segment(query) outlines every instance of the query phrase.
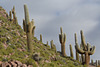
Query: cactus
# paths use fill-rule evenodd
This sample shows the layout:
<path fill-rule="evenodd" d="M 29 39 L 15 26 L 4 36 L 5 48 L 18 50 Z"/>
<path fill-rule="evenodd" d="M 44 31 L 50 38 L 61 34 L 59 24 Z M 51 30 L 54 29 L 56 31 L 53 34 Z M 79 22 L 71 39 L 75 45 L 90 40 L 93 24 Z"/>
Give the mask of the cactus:
<path fill-rule="evenodd" d="M 25 18 L 24 22 L 23 23 L 24 31 L 26 32 L 27 38 L 27 43 L 28 51 L 31 52 L 32 52 L 32 48 L 33 50 L 32 45 L 32 37 L 33 31 L 35 28 L 34 24 L 33 23 L 33 19 L 30 23 L 29 19 L 29 15 L 27 5 L 24 5 Z"/>
<path fill-rule="evenodd" d="M 92 66 L 94 63 L 92 58 L 91 61 Z"/>
<path fill-rule="evenodd" d="M 70 43 L 69 47 L 70 45 L 70 55 L 73 59 L 74 58 L 73 54 L 72 45 Z"/>
<path fill-rule="evenodd" d="M 12 13 L 13 12 L 9 11 L 9 20 L 12 21 Z"/>
<path fill-rule="evenodd" d="M 42 43 L 42 35 L 40 33 L 40 40 Z"/>
<path fill-rule="evenodd" d="M 82 63 L 86 62 L 85 61 L 85 57 L 82 53 L 81 55 Z M 80 48 L 83 49 L 82 44 L 80 44 Z"/>
<path fill-rule="evenodd" d="M 15 10 L 15 6 L 14 5 L 12 11 L 13 17 L 13 21 L 16 25 L 18 23 Z"/>
<path fill-rule="evenodd" d="M 53 40 L 50 41 L 51 47 L 51 49 L 55 51 L 56 53 L 57 51 L 56 50 L 56 46 L 54 45 Z"/>
<path fill-rule="evenodd" d="M 59 40 L 61 44 L 61 50 L 62 56 L 66 57 L 64 56 L 66 56 L 65 47 L 66 38 L 66 34 L 64 33 L 63 35 L 62 27 L 60 27 L 60 30 L 61 34 L 59 34 Z"/>
<path fill-rule="evenodd" d="M 86 46 L 86 44 L 85 41 L 82 30 L 81 30 L 80 34 L 81 32 L 81 40 L 82 48 L 79 47 L 77 42 L 75 46 L 77 52 L 81 54 L 84 54 L 85 56 L 85 63 L 88 67 L 90 59 L 90 55 L 93 55 L 95 51 L 95 46 L 91 47 L 88 42 Z"/>
<path fill-rule="evenodd" d="M 79 54 L 76 50 L 76 60 L 79 61 Z M 79 42 L 77 42 L 77 36 L 75 32 L 75 44 Z"/>
<path fill-rule="evenodd" d="M 47 44 L 48 46 L 48 42 L 47 40 Z"/>
<path fill-rule="evenodd" d="M 96 60 L 96 67 L 98 67 L 98 60 Z"/>

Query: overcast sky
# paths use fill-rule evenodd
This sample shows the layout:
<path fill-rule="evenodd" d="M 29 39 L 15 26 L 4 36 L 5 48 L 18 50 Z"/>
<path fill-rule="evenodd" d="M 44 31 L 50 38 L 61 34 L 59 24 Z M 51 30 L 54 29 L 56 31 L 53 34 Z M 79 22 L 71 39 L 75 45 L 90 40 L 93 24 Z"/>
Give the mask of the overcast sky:
<path fill-rule="evenodd" d="M 34 18 L 36 28 L 35 32 L 35 36 L 39 39 L 39 35 L 42 34 L 43 38 L 43 42 L 46 43 L 46 41 L 49 41 L 53 39 L 56 46 L 57 46 L 57 50 L 60 50 L 59 35 L 60 31 L 60 27 L 64 28 L 63 29 L 63 32 L 65 32 L 67 36 L 66 47 L 66 52 L 68 56 L 70 55 L 69 48 L 69 46 L 70 42 L 73 46 L 73 49 L 75 49 L 74 46 L 75 46 L 74 41 L 74 33 L 77 33 L 79 44 L 80 42 L 80 30 L 83 30 L 85 37 L 87 43 L 88 41 L 91 45 L 95 45 L 96 46 L 96 50 L 95 54 L 90 57 L 95 60 L 97 59 L 100 60 L 100 51 L 99 53 L 100 47 L 100 15 L 100 0 L 0 0 L 0 6 L 2 6 L 8 12 L 13 8 L 13 4 L 15 6 L 16 12 L 18 19 L 19 24 L 22 26 L 22 22 L 24 18 L 24 10 L 23 5 L 26 4 L 27 4 L 29 10 L 30 18 L 30 22 L 32 18 L 33 20 Z"/>

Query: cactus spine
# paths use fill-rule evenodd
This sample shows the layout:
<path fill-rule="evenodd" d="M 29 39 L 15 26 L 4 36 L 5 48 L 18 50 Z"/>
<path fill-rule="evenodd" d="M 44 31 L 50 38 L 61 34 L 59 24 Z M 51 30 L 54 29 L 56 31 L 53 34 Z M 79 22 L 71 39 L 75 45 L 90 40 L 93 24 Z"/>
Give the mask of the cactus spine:
<path fill-rule="evenodd" d="M 33 50 L 32 45 L 32 31 L 33 31 L 35 27 L 33 23 L 33 19 L 30 23 L 29 19 L 29 15 L 27 5 L 24 5 L 25 18 L 24 22 L 23 23 L 24 31 L 26 32 L 27 38 L 27 43 L 28 51 L 31 52 L 32 52 L 32 48 Z"/>
<path fill-rule="evenodd" d="M 86 46 L 85 40 L 83 35 L 83 31 L 82 30 L 80 31 L 81 37 L 81 43 L 83 48 L 79 48 L 78 43 L 76 43 L 75 47 L 77 52 L 81 54 L 85 54 L 85 63 L 88 67 L 90 59 L 90 55 L 94 54 L 95 50 L 95 46 L 91 47 L 88 42 Z"/>
<path fill-rule="evenodd" d="M 76 50 L 76 60 L 79 61 L 79 54 Z M 77 36 L 75 32 L 75 44 L 79 43 L 77 41 Z"/>
<path fill-rule="evenodd" d="M 74 58 L 73 54 L 72 45 L 70 43 L 69 47 L 70 45 L 70 55 L 73 59 Z"/>
<path fill-rule="evenodd" d="M 66 57 L 64 56 L 66 56 L 65 47 L 66 38 L 66 34 L 64 33 L 63 35 L 62 27 L 60 27 L 60 31 L 61 33 L 59 35 L 59 40 L 61 44 L 61 50 L 62 56 Z"/>
<path fill-rule="evenodd" d="M 40 33 L 40 40 L 42 43 L 42 35 Z"/>

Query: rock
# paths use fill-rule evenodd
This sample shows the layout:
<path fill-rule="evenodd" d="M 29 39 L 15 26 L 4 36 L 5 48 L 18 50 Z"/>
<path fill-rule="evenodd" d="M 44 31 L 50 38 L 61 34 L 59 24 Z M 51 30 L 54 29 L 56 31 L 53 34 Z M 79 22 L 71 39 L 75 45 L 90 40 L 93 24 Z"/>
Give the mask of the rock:
<path fill-rule="evenodd" d="M 28 67 L 34 67 L 32 65 L 28 65 Z"/>
<path fill-rule="evenodd" d="M 2 67 L 11 67 L 11 65 L 7 62 L 3 62 L 2 65 Z"/>
<path fill-rule="evenodd" d="M 35 61 L 39 61 L 41 58 L 40 59 L 39 54 L 34 54 L 32 57 Z"/>
<path fill-rule="evenodd" d="M 11 64 L 12 67 L 17 67 L 17 64 L 12 61 L 10 61 L 9 64 Z"/>
<path fill-rule="evenodd" d="M 22 63 L 21 62 L 16 60 L 15 62 L 17 65 L 18 66 L 22 66 Z"/>
<path fill-rule="evenodd" d="M 26 64 L 22 64 L 22 66 L 20 67 L 27 67 L 27 65 Z"/>

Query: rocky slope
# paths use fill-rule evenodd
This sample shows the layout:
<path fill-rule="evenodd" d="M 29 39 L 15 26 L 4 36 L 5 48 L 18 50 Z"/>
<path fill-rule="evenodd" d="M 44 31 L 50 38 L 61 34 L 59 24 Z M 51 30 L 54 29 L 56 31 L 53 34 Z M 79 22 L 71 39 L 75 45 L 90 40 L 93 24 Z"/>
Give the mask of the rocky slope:
<path fill-rule="evenodd" d="M 77 61 L 73 59 L 70 57 L 62 57 L 60 54 L 60 52 L 56 52 L 50 48 L 50 46 L 46 44 L 44 44 L 35 37 L 33 37 L 32 42 L 33 52 L 31 53 L 28 52 L 27 45 L 26 46 L 27 42 L 26 38 L 27 40 L 26 34 L 23 30 L 19 24 L 16 24 L 12 21 L 10 21 L 9 17 L 5 10 L 1 7 L 0 8 L 0 61 L 3 62 L 7 62 L 13 60 L 20 61 L 22 64 L 31 65 L 34 67 L 81 67 L 81 66 L 83 67 L 83 65 Z"/>

